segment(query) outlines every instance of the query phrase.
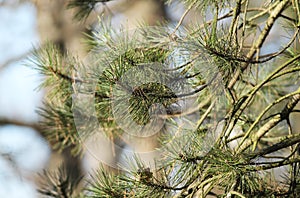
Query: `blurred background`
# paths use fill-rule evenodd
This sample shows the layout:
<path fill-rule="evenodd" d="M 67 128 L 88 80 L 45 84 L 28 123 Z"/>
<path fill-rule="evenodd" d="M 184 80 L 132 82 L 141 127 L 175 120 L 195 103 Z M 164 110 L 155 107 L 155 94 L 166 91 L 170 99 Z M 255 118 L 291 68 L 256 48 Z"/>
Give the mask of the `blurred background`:
<path fill-rule="evenodd" d="M 36 129 L 36 126 L 39 118 L 35 111 L 38 106 L 41 106 L 41 101 L 44 93 L 35 91 L 41 79 L 37 72 L 28 67 L 24 66 L 24 61 L 31 51 L 33 47 L 38 45 L 39 41 L 39 36 L 37 28 L 37 13 L 36 8 L 31 2 L 4 1 L 0 1 L 0 98 L 0 197 L 4 198 L 9 197 L 17 198 L 24 197 L 28 198 L 37 197 L 34 181 L 34 174 L 44 168 L 48 162 L 51 151 L 49 145 L 40 135 Z"/>
<path fill-rule="evenodd" d="M 70 52 L 81 58 L 85 56 L 88 47 L 83 43 L 84 33 L 89 33 L 97 22 L 97 14 L 106 13 L 112 16 L 112 24 L 116 27 L 123 25 L 129 28 L 135 28 L 140 22 L 145 21 L 150 25 L 154 25 L 159 21 L 167 20 L 171 24 L 176 25 L 185 10 L 183 5 L 176 3 L 166 6 L 162 0 L 120 0 L 100 5 L 94 13 L 83 22 L 79 22 L 73 19 L 75 10 L 66 9 L 67 0 L 0 0 L 0 125 L 0 198 L 7 198 L 30 198 L 39 197 L 37 190 L 37 173 L 45 169 L 53 169 L 62 161 L 70 162 L 69 166 L 79 166 L 81 159 L 74 158 L 67 153 L 59 154 L 53 151 L 40 132 L 38 123 L 40 119 L 35 110 L 42 105 L 42 100 L 45 90 L 36 90 L 42 80 L 42 76 L 28 66 L 28 57 L 34 48 L 38 48 L 49 41 L 58 45 L 62 53 Z M 278 32 L 269 38 L 268 44 L 264 46 L 260 53 L 264 54 L 277 51 L 281 45 L 288 41 L 288 38 L 278 39 L 280 26 L 275 26 L 271 32 Z M 201 22 L 201 18 L 192 10 L 185 19 L 183 24 L 195 21 Z M 88 170 L 92 162 L 84 162 L 84 171 Z M 87 157 L 87 161 L 93 161 Z"/>
<path fill-rule="evenodd" d="M 36 112 L 37 108 L 42 106 L 42 101 L 45 90 L 36 90 L 43 78 L 36 71 L 30 68 L 28 58 L 34 48 L 38 48 L 47 42 L 52 42 L 59 46 L 62 53 L 70 52 L 77 55 L 82 58 L 86 53 L 86 47 L 83 43 L 83 33 L 88 33 L 97 22 L 97 15 L 103 13 L 107 13 L 112 16 L 112 22 L 116 28 L 122 24 L 129 28 L 133 28 L 140 22 L 145 21 L 153 26 L 157 21 L 168 20 L 175 22 L 179 20 L 180 16 L 184 11 L 184 7 L 176 8 L 171 6 L 165 7 L 163 1 L 157 0 L 126 0 L 114 1 L 105 5 L 99 5 L 99 10 L 91 15 L 85 22 L 79 22 L 73 19 L 74 14 L 74 10 L 66 8 L 68 0 L 0 0 L 0 121 L 0 197 L 4 198 L 8 197 L 13 198 L 28 198 L 39 197 L 36 190 L 38 183 L 37 174 L 44 169 L 54 169 L 65 158 L 74 165 L 78 165 L 69 154 L 59 154 L 53 151 L 48 143 L 40 132 L 38 122 L 40 118 Z"/>

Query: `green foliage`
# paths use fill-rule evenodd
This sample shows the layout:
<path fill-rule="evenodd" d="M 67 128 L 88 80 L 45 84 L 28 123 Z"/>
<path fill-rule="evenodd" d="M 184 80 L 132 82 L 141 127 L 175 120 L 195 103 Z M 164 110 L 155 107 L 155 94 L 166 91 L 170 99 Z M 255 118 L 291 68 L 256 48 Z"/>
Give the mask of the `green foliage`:
<path fill-rule="evenodd" d="M 75 191 L 77 186 L 78 186 L 82 179 L 82 177 L 78 178 L 75 180 L 68 174 L 70 174 L 70 170 L 66 170 L 66 166 L 65 168 L 62 164 L 57 171 L 49 172 L 44 171 L 43 175 L 40 175 L 40 176 L 42 180 L 40 189 L 38 191 L 42 194 L 46 195 L 48 197 L 58 198 L 75 197 L 79 198 L 83 196 L 81 195 L 76 195 Z"/>
<path fill-rule="evenodd" d="M 87 65 L 79 63 L 73 58 L 63 56 L 51 45 L 35 53 L 33 60 L 36 67 L 46 78 L 40 87 L 49 89 L 44 107 L 39 111 L 46 136 L 56 149 L 63 149 L 72 146 L 76 155 L 81 150 L 74 121 L 72 97 L 75 85 L 81 85 L 90 80 L 96 90 L 84 89 L 83 94 L 94 92 L 95 118 L 84 115 L 85 108 L 76 113 L 82 114 L 82 123 L 95 119 L 110 138 L 123 138 L 124 126 L 134 129 L 133 125 L 146 126 L 153 118 L 152 113 L 166 118 L 160 141 L 163 151 L 153 170 L 137 157 L 127 159 L 130 166 L 116 174 L 111 173 L 101 168 L 92 177 L 83 193 L 87 197 L 203 197 L 210 195 L 217 197 L 299 197 L 299 148 L 300 137 L 291 125 L 290 116 L 299 112 L 295 106 L 300 101 L 299 76 L 300 67 L 299 41 L 299 2 L 295 0 L 270 1 L 259 8 L 249 6 L 251 1 L 211 1 L 181 0 L 188 8 L 182 19 L 192 9 L 203 16 L 203 24 L 191 24 L 182 29 L 182 20 L 172 29 L 163 24 L 158 27 L 149 28 L 142 26 L 136 31 L 120 31 L 112 27 L 109 22 L 103 18 L 99 23 L 99 27 L 88 40 L 93 55 Z M 289 37 L 289 42 L 276 52 L 262 55 L 261 51 L 273 33 L 272 28 L 277 22 L 294 34 Z M 71 1 L 70 5 L 79 8 L 77 17 L 84 19 L 99 1 Z M 282 184 L 278 183 L 268 171 L 286 166 L 289 173 Z M 193 98 L 190 102 L 195 109 L 173 109 L 174 105 L 180 106 L 182 100 Z M 178 121 L 183 121 L 197 127 L 181 128 Z M 121 110 L 122 129 L 116 114 Z M 206 13 L 211 11 L 211 20 L 205 21 Z M 87 137 L 94 130 L 92 126 L 86 130 Z M 147 82 L 146 78 L 162 80 L 158 82 Z M 89 70 L 83 78 L 78 72 Z M 275 156 L 284 151 L 286 155 Z M 289 10 L 290 14 L 283 11 Z"/>
<path fill-rule="evenodd" d="M 96 99 L 95 106 L 97 113 L 98 119 L 101 120 L 101 124 L 104 129 L 109 129 L 109 131 L 115 133 L 110 135 L 122 134 L 122 131 L 115 129 L 117 126 L 114 121 L 111 107 L 112 103 L 117 104 L 115 108 L 119 108 L 118 105 L 122 105 L 125 101 L 129 100 L 130 105 L 128 111 L 128 116 L 124 117 L 132 116 L 136 122 L 145 124 L 149 122 L 148 110 L 151 105 L 157 103 L 168 105 L 168 101 L 174 99 L 174 96 L 170 96 L 168 88 L 161 85 L 157 85 L 152 83 L 143 85 L 143 82 L 146 76 L 132 76 L 135 80 L 135 84 L 142 84 L 138 87 L 131 86 L 126 84 L 129 77 L 126 79 L 122 79 L 122 76 L 127 73 L 137 73 L 134 71 L 141 69 L 140 64 L 144 64 L 156 62 L 157 63 L 163 63 L 167 53 L 164 49 L 156 48 L 151 48 L 143 47 L 145 48 L 129 49 L 129 50 L 119 54 L 114 54 L 111 61 L 106 61 L 101 64 L 97 64 L 97 67 L 94 73 L 98 82 L 96 86 Z M 146 73 L 148 77 L 152 75 L 157 75 L 151 67 L 143 67 L 142 70 Z M 105 53 L 106 58 L 113 55 L 107 53 Z M 115 42 L 113 46 L 120 45 Z M 99 67 L 105 68 L 103 72 Z M 113 90 L 112 87 L 116 87 L 116 90 Z M 156 94 L 161 94 L 160 97 Z"/>
<path fill-rule="evenodd" d="M 33 53 L 31 59 L 30 57 L 30 62 L 34 65 L 34 69 L 38 70 L 45 78 L 44 82 L 42 82 L 39 88 L 48 88 L 49 90 L 47 93 L 50 99 L 58 98 L 63 101 L 67 101 L 70 97 L 73 92 L 72 83 L 76 81 L 75 79 L 72 79 L 72 73 L 74 70 L 74 65 L 77 64 L 74 58 L 66 57 L 63 56 L 58 48 L 54 44 L 48 43 L 40 49 L 36 49 Z M 60 90 L 64 90 L 63 92 Z"/>
<path fill-rule="evenodd" d="M 113 0 L 71 0 L 68 5 L 69 8 L 78 8 L 78 10 L 74 17 L 79 20 L 86 19 L 96 6 L 99 3 L 103 3 L 108 2 Z"/>
<path fill-rule="evenodd" d="M 69 100 L 69 107 L 67 104 L 61 105 L 56 104 L 52 102 L 45 103 L 43 108 L 38 109 L 38 113 L 44 118 L 40 125 L 44 126 L 42 130 L 45 136 L 55 150 L 62 151 L 67 148 L 72 148 L 71 150 L 74 155 L 78 155 L 81 150 L 81 146 L 80 142 L 74 121 L 73 113 L 70 107 L 71 105 Z"/>
<path fill-rule="evenodd" d="M 44 118 L 41 124 L 44 135 L 51 144 L 55 150 L 61 151 L 69 147 L 74 155 L 78 155 L 81 150 L 79 139 L 74 120 L 72 109 L 72 100 L 73 88 L 72 84 L 78 80 L 72 77 L 75 68 L 74 67 L 76 63 L 74 58 L 67 58 L 63 56 L 57 47 L 49 43 L 40 50 L 35 50 L 30 60 L 35 65 L 35 69 L 39 71 L 45 78 L 39 89 L 47 88 L 47 95 L 44 103 L 44 107 L 40 108 L 37 112 Z"/>

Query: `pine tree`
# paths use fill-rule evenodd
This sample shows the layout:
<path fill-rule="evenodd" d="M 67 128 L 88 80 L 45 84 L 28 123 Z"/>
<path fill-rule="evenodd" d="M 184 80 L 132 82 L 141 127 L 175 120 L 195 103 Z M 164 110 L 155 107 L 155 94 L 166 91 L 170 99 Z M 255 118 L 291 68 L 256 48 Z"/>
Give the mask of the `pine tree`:
<path fill-rule="evenodd" d="M 154 165 L 146 163 L 141 159 L 142 152 L 133 152 L 120 164 L 118 173 L 112 172 L 100 166 L 98 171 L 91 175 L 91 179 L 73 178 L 67 175 L 64 167 L 53 173 L 45 172 L 43 185 L 39 192 L 50 197 L 253 197 L 296 197 L 300 196 L 299 149 L 300 135 L 291 121 L 291 117 L 299 113 L 296 106 L 300 99 L 299 77 L 300 63 L 299 45 L 300 5 L 298 0 L 280 0 L 268 1 L 259 7 L 253 7 L 250 0 L 222 1 L 206 0 L 180 0 L 186 9 L 178 23 L 172 26 L 168 21 L 158 22 L 156 26 L 148 26 L 143 24 L 135 30 L 117 29 L 112 26 L 109 16 L 101 15 L 97 29 L 86 38 L 90 51 L 85 60 L 78 60 L 75 55 L 61 54 L 56 46 L 49 44 L 35 51 L 31 59 L 36 67 L 45 78 L 40 87 L 49 89 L 42 108 L 38 111 L 43 118 L 41 126 L 45 135 L 54 148 L 62 151 L 67 148 L 71 148 L 73 156 L 84 155 L 85 149 L 84 143 L 90 139 L 95 140 L 99 136 L 113 143 L 121 150 L 133 141 L 155 135 L 159 142 L 155 153 L 156 157 Z M 83 20 L 100 4 L 104 4 L 110 0 L 73 0 L 68 5 L 77 9 L 76 19 Z M 287 40 L 276 52 L 261 53 L 274 35 L 280 40 Z M 202 17 L 196 22 L 184 26 L 183 21 L 191 11 Z M 283 166 L 285 171 L 280 182 L 275 179 L 273 173 Z M 271 30 L 279 26 L 283 35 L 279 36 Z M 84 179 L 83 187 L 78 188 L 79 181 Z M 170 0 L 166 4 L 175 3 Z"/>

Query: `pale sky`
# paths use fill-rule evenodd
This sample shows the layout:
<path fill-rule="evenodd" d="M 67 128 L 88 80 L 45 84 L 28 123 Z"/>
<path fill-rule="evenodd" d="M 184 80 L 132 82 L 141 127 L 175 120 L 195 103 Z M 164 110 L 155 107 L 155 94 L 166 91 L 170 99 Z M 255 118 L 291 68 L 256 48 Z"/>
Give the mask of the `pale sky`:
<path fill-rule="evenodd" d="M 9 161 L 0 156 L 0 198 L 33 198 L 38 197 L 34 184 L 26 179 L 26 176 L 30 176 L 36 172 L 42 170 L 46 164 L 49 156 L 50 150 L 48 146 L 42 138 L 38 136 L 36 132 L 29 128 L 9 126 L 0 127 L 0 154 L 9 154 L 12 159 L 16 164 L 14 168 Z M 5 117 L 13 119 L 20 119 L 24 121 L 37 121 L 38 117 L 35 111 L 37 107 L 41 105 L 42 94 L 34 90 L 38 85 L 40 78 L 37 72 L 28 67 L 24 66 L 24 60 L 13 63 L 0 71 L 0 117 Z M 29 51 L 32 47 L 38 43 L 38 35 L 36 31 L 36 17 L 35 8 L 29 4 L 23 4 L 19 6 L 0 7 L 0 65 L 9 59 L 19 56 Z"/>

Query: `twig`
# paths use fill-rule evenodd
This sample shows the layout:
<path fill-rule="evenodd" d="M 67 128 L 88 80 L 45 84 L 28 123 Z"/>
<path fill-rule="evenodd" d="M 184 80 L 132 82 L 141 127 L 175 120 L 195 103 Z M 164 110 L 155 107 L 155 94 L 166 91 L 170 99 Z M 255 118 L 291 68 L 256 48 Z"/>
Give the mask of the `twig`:
<path fill-rule="evenodd" d="M 211 111 L 215 104 L 215 100 L 214 100 L 203 115 L 202 116 L 197 122 L 197 127 L 195 128 L 199 129 L 199 128 L 207 117 Z"/>
<path fill-rule="evenodd" d="M 300 58 L 300 54 L 289 60 L 276 69 L 276 70 L 269 75 L 260 83 L 253 88 L 248 94 L 244 95 L 241 97 L 240 98 L 234 106 L 230 113 L 230 118 L 232 118 L 237 114 L 236 118 L 239 118 L 242 113 L 252 100 L 255 94 L 267 83 L 277 74 L 295 61 L 299 59 Z M 225 131 L 229 131 L 228 132 L 232 131 L 233 128 L 235 124 L 231 124 L 229 127 L 229 125 L 224 128 L 222 133 L 225 133 Z M 248 131 L 245 135 L 245 137 L 240 144 L 241 145 L 245 139 L 249 136 L 250 132 L 248 132 L 251 130 L 248 130 Z M 233 121 L 235 122 L 238 120 L 236 119 Z"/>
<path fill-rule="evenodd" d="M 251 132 L 254 128 L 259 122 L 263 117 L 274 105 L 279 103 L 284 100 L 285 100 L 290 97 L 291 97 L 300 93 L 299 91 L 298 91 L 291 93 L 284 96 L 278 99 L 272 103 L 267 106 L 260 114 L 254 122 L 250 127 L 246 133 L 245 132 L 243 140 L 240 143 L 240 145 L 244 143 L 243 142 L 247 139 L 245 138 L 248 138 Z M 274 114 L 276 115 L 271 115 L 274 117 L 280 115 L 278 114 Z"/>
<path fill-rule="evenodd" d="M 18 56 L 11 58 L 4 62 L 5 63 L 0 64 L 0 71 L 7 67 L 11 64 L 15 62 L 19 61 L 25 58 L 32 53 L 32 50 L 31 50 L 29 51 L 28 51 Z"/>
<path fill-rule="evenodd" d="M 284 148 L 286 148 L 300 142 L 300 134 L 296 134 L 294 135 L 289 135 L 284 138 L 282 138 L 283 140 L 271 146 L 257 152 L 252 156 L 251 155 L 251 159 L 253 159 L 257 157 L 257 156 L 261 156 L 272 153 L 276 151 L 278 151 Z"/>
<path fill-rule="evenodd" d="M 175 33 L 179 28 L 181 24 L 182 24 L 184 19 L 187 15 L 189 12 L 193 7 L 195 3 L 191 4 L 188 8 L 183 14 L 180 19 L 172 33 L 170 34 L 171 36 L 175 34 Z"/>
<path fill-rule="evenodd" d="M 283 166 L 291 164 L 298 163 L 300 162 L 300 159 L 298 158 L 293 158 L 295 159 L 284 160 L 277 162 L 272 163 L 267 165 L 255 166 L 251 166 L 253 167 L 249 168 L 249 171 L 259 171 L 271 169 Z"/>
<path fill-rule="evenodd" d="M 276 20 L 277 19 L 288 4 L 291 3 L 290 0 L 282 0 L 271 13 L 267 21 L 266 22 L 265 28 L 264 28 L 256 41 L 246 56 L 250 61 L 254 56 L 256 53 L 258 49 L 260 49 L 268 35 Z M 241 69 L 237 70 L 234 75 L 231 81 L 229 82 L 228 87 L 229 89 L 233 88 L 239 77 L 241 72 L 242 72 L 247 68 L 250 63 L 248 62 L 244 63 L 246 64 L 241 65 Z"/>
<path fill-rule="evenodd" d="M 253 145 L 253 149 L 255 149 L 256 146 L 261 137 L 263 136 L 269 131 L 282 121 L 288 119 L 290 113 L 296 105 L 300 100 L 300 94 L 296 94 L 298 95 L 294 95 L 282 110 L 280 114 L 276 116 L 263 125 L 253 136 L 253 137 L 240 146 L 238 150 L 236 151 L 239 153 L 243 151 L 249 147 L 249 146 Z"/>
<path fill-rule="evenodd" d="M 234 10 L 232 22 L 230 27 L 229 32 L 230 39 L 231 41 L 234 29 L 236 29 L 238 20 L 237 20 L 241 11 L 241 8 L 242 2 L 243 1 L 239 0 L 236 2 L 236 6 Z"/>
<path fill-rule="evenodd" d="M 44 135 L 43 135 L 41 126 L 37 123 L 28 122 L 24 122 L 20 120 L 4 118 L 0 118 L 0 126 L 11 125 L 19 126 L 24 127 L 28 127 L 33 129 L 37 131 L 40 135 L 44 137 Z"/>

